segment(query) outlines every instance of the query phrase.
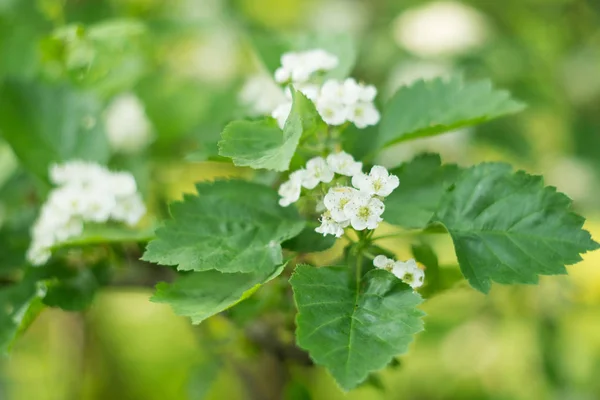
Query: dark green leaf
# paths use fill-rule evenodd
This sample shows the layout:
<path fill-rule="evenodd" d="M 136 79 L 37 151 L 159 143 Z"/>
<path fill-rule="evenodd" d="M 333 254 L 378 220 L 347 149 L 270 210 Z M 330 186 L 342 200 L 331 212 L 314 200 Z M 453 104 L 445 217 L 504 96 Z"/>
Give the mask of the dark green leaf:
<path fill-rule="evenodd" d="M 524 108 L 523 104 L 512 99 L 507 91 L 494 90 L 489 80 L 464 83 L 462 77 L 455 77 L 448 80 L 440 78 L 429 81 L 419 81 L 410 86 L 400 88 L 387 104 L 383 111 L 379 134 L 377 140 L 380 148 L 399 142 L 422 137 L 431 136 L 459 128 L 478 124 L 508 114 L 518 112 Z"/>
<path fill-rule="evenodd" d="M 231 158 L 236 166 L 247 166 L 257 169 L 261 168 L 279 171 L 284 171 L 288 169 L 301 137 L 311 135 L 324 125 L 312 102 L 299 91 L 293 91 L 293 107 L 283 130 L 279 129 L 275 120 L 271 118 L 257 121 L 235 121 L 226 126 L 222 134 L 222 139 L 219 143 L 219 155 Z"/>
<path fill-rule="evenodd" d="M 566 195 L 559 193 L 552 187 L 544 187 L 542 177 L 529 175 L 521 171 L 513 173 L 509 165 L 496 163 L 478 165 L 467 170 L 457 179 L 454 189 L 445 195 L 433 221 L 443 223 L 452 237 L 460 266 L 463 273 L 473 287 L 483 292 L 489 292 L 492 281 L 504 284 L 534 284 L 538 282 L 538 275 L 566 274 L 565 265 L 573 264 L 581 260 L 580 254 L 598 248 L 588 232 L 582 229 L 584 219 L 570 211 L 571 201 Z"/>
<path fill-rule="evenodd" d="M 74 159 L 82 159 L 105 163 L 110 155 L 108 143 L 103 131 L 101 119 L 101 105 L 92 94 L 76 91 L 66 86 L 58 86 L 38 85 L 7 80 L 0 88 L 0 133 L 11 146 L 25 167 L 40 177 L 46 180 L 49 164 Z"/>
<path fill-rule="evenodd" d="M 85 268 L 84 269 L 74 272 L 73 276 L 48 284 L 48 291 L 43 301 L 47 306 L 59 308 L 68 311 L 79 311 L 87 309 L 91 305 L 97 291 L 99 284 L 94 274 L 91 269 Z"/>
<path fill-rule="evenodd" d="M 311 253 L 324 251 L 334 246 L 337 239 L 333 235 L 324 236 L 316 232 L 315 229 L 318 225 L 310 222 L 307 227 L 297 236 L 282 243 L 282 247 L 289 250 L 301 253 Z"/>
<path fill-rule="evenodd" d="M 29 280 L 25 280 L 19 283 L 6 287 L 0 287 L 0 354 L 7 353 L 18 332 L 21 330 L 21 326 L 27 322 L 28 311 L 35 301 L 43 295 L 45 291 L 41 285 Z"/>
<path fill-rule="evenodd" d="M 261 272 L 272 271 L 273 267 L 283 263 L 280 243 L 295 236 L 301 232 L 305 223 L 293 207 L 283 208 L 278 205 L 278 195 L 273 189 L 258 184 L 236 180 L 197 184 L 198 196 L 186 195 L 183 201 L 172 204 L 171 209 L 172 219 L 156 232 L 157 238 L 149 244 L 143 260 L 160 264 L 178 266 L 179 270 L 204 271 L 214 269 L 225 273 L 242 272 Z"/>
<path fill-rule="evenodd" d="M 177 315 L 190 317 L 194 324 L 198 324 L 209 317 L 225 310 L 251 295 L 263 284 L 278 276 L 283 270 L 283 264 L 268 272 L 260 271 L 248 273 L 222 273 L 214 270 L 208 271 L 187 273 L 181 276 L 172 284 L 162 283 L 158 284 L 156 293 L 151 300 L 160 303 L 169 303 Z"/>
<path fill-rule="evenodd" d="M 415 334 L 423 329 L 421 318 L 424 314 L 416 308 L 421 302 L 421 297 L 389 272 L 381 270 L 372 270 L 365 275 L 358 291 L 354 280 L 346 267 L 315 267 L 302 265 L 297 267 L 290 281 L 294 291 L 294 296 L 299 312 L 297 318 L 297 341 L 299 346 L 309 351 L 310 356 L 316 363 L 326 366 L 339 384 L 345 390 L 350 390 L 365 380 L 371 371 L 379 370 L 387 365 L 393 357 L 406 351 Z"/>
<path fill-rule="evenodd" d="M 423 154 L 395 169 L 390 172 L 400 177 L 400 185 L 386 200 L 385 204 L 386 208 L 385 215 L 386 222 L 411 229 L 422 229 L 428 224 L 438 207 L 441 197 L 456 178 L 460 169 L 455 165 L 441 165 L 440 155 L 432 154 Z"/>

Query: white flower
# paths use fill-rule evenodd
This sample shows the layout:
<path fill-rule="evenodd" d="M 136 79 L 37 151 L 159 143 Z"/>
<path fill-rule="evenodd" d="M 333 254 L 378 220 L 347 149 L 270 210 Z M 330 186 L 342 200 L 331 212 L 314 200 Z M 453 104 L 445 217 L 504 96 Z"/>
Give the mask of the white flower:
<path fill-rule="evenodd" d="M 308 189 L 314 189 L 320 182 L 327 183 L 331 182 L 334 176 L 334 174 L 327 164 L 324 158 L 320 157 L 315 157 L 307 162 L 306 167 L 306 171 L 302 178 L 302 186 Z"/>
<path fill-rule="evenodd" d="M 390 175 L 386 168 L 381 166 L 373 166 L 368 176 L 362 173 L 352 177 L 352 185 L 361 191 L 371 195 L 376 195 L 384 197 L 392 193 L 393 190 L 399 186 L 399 181 L 398 177 L 394 175 Z"/>
<path fill-rule="evenodd" d="M 422 286 L 424 282 L 425 275 L 423 269 L 420 268 L 414 259 L 411 259 L 405 262 L 397 261 L 392 269 L 392 273 L 400 279 L 405 283 L 409 285 L 414 289 Z"/>
<path fill-rule="evenodd" d="M 28 261 L 33 265 L 41 265 L 47 262 L 51 255 L 51 249 L 56 245 L 82 234 L 85 222 L 103 223 L 111 219 L 133 225 L 137 223 L 147 211 L 138 192 L 135 180 L 130 174 L 122 172 L 112 172 L 100 165 L 81 161 L 72 161 L 67 163 L 51 166 L 49 173 L 51 181 L 59 186 L 51 191 L 46 202 L 42 207 L 39 216 L 31 230 L 32 240 L 27 256 Z"/>
<path fill-rule="evenodd" d="M 322 215 L 320 221 L 322 226 L 316 227 L 315 231 L 324 235 L 333 235 L 339 238 L 344 234 L 344 228 L 349 225 L 349 221 L 338 222 L 332 219 L 331 214 L 327 211 Z"/>
<path fill-rule="evenodd" d="M 290 174 L 288 181 L 281 184 L 279 188 L 278 193 L 282 198 L 279 200 L 279 204 L 284 207 L 286 207 L 295 202 L 299 199 L 301 193 L 302 181 L 303 178 L 306 173 L 306 171 L 302 169 L 294 172 Z"/>
<path fill-rule="evenodd" d="M 275 108 L 271 114 L 272 117 L 276 119 L 280 128 L 283 129 L 291 111 L 292 107 L 292 102 L 287 102 L 282 104 L 281 104 Z"/>
<path fill-rule="evenodd" d="M 386 271 L 391 272 L 396 264 L 396 261 L 387 257 L 382 255 L 379 255 L 374 258 L 373 263 L 375 267 L 386 270 Z"/>
<path fill-rule="evenodd" d="M 349 220 L 349 217 L 344 210 L 345 206 L 352 201 L 358 192 L 356 189 L 349 187 L 333 187 L 335 188 L 330 188 L 323 201 L 333 220 L 337 222 L 341 222 Z"/>
<path fill-rule="evenodd" d="M 131 94 L 124 94 L 117 97 L 111 102 L 106 111 L 105 122 L 107 137 L 111 146 L 115 151 L 127 153 L 133 153 L 142 149 L 149 143 L 152 138 L 152 130 L 151 125 L 145 113 L 143 105 L 135 95 Z"/>
<path fill-rule="evenodd" d="M 326 81 L 321 88 L 321 98 L 326 101 L 337 102 L 342 104 L 349 105 L 356 103 L 359 99 L 362 92 L 362 87 L 353 78 L 349 78 L 342 82 L 332 79 Z"/>
<path fill-rule="evenodd" d="M 279 105 L 286 101 L 284 92 L 273 80 L 269 75 L 258 74 L 250 77 L 246 81 L 240 92 L 238 99 L 241 104 L 247 107 L 252 115 L 267 115 Z"/>
<path fill-rule="evenodd" d="M 343 104 L 338 102 L 330 101 L 325 99 L 319 98 L 316 103 L 317 110 L 325 123 L 332 126 L 338 126 L 344 124 L 348 119 L 348 108 Z"/>
<path fill-rule="evenodd" d="M 373 103 L 365 102 L 359 102 L 350 106 L 347 112 L 347 116 L 348 120 L 354 123 L 358 128 L 362 129 L 368 126 L 376 125 L 380 119 L 380 114 L 376 108 Z"/>
<path fill-rule="evenodd" d="M 363 192 L 358 192 L 353 196 L 352 201 L 345 205 L 344 210 L 345 214 L 349 217 L 351 225 L 355 230 L 376 229 L 382 220 L 381 215 L 385 211 L 385 206 L 379 199 L 371 197 L 371 195 Z"/>
<path fill-rule="evenodd" d="M 356 162 L 353 157 L 349 154 L 343 151 L 334 154 L 330 154 L 327 158 L 327 162 L 331 170 L 335 173 L 342 175 L 349 176 L 353 176 L 362 172 L 362 162 Z"/>
<path fill-rule="evenodd" d="M 321 71 L 327 71 L 336 67 L 339 62 L 336 56 L 321 49 L 317 49 L 300 52 L 292 52 L 284 54 L 281 58 L 281 67 L 275 71 L 275 80 L 279 83 L 285 83 L 289 81 L 295 82 L 305 82 L 309 80 L 312 74 Z"/>
<path fill-rule="evenodd" d="M 480 45 L 486 40 L 487 32 L 487 22 L 479 11 L 460 2 L 452 1 L 440 1 L 430 3 L 407 10 L 399 16 L 394 25 L 394 38 L 399 45 L 422 57 L 429 57 L 450 56 L 466 52 Z"/>

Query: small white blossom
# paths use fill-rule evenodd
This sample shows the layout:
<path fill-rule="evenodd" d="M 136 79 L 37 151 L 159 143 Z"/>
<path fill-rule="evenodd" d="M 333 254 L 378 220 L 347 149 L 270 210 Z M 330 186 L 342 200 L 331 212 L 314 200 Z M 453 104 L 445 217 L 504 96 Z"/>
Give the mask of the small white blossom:
<path fill-rule="evenodd" d="M 373 262 L 374 266 L 378 268 L 383 269 L 391 273 L 396 264 L 396 261 L 387 257 L 382 255 L 379 255 L 374 258 Z"/>
<path fill-rule="evenodd" d="M 352 201 L 358 192 L 356 189 L 349 187 L 333 187 L 335 188 L 330 188 L 323 201 L 333 220 L 337 222 L 341 222 L 349 220 L 350 218 L 345 211 L 345 206 Z"/>
<path fill-rule="evenodd" d="M 107 108 L 105 121 L 107 137 L 111 146 L 115 151 L 127 153 L 137 152 L 146 146 L 152 138 L 152 130 L 151 125 L 145 113 L 143 105 L 135 95 L 131 94 L 124 94 L 115 98 Z"/>
<path fill-rule="evenodd" d="M 275 71 L 275 80 L 279 83 L 285 83 L 290 81 L 295 82 L 305 82 L 309 80 L 312 74 L 322 71 L 328 71 L 333 69 L 338 66 L 339 61 L 336 56 L 321 49 L 316 49 L 300 52 L 292 52 L 284 54 L 281 58 L 281 67 Z"/>
<path fill-rule="evenodd" d="M 137 186 L 135 180 L 130 174 L 121 172 L 114 173 L 97 164 L 81 161 L 74 161 L 63 164 L 51 166 L 49 173 L 51 181 L 59 187 L 51 191 L 46 202 L 42 207 L 39 216 L 31 230 L 32 241 L 26 257 L 32 265 L 41 265 L 47 262 L 51 255 L 51 250 L 53 246 L 82 234 L 85 222 L 104 223 L 111 219 L 120 222 L 124 222 L 130 225 L 135 225 L 147 211 L 137 190 Z"/>
<path fill-rule="evenodd" d="M 327 162 L 331 170 L 335 173 L 342 175 L 349 176 L 353 176 L 362 172 L 362 162 L 356 162 L 353 157 L 349 154 L 342 151 L 335 154 L 330 154 L 327 158 Z"/>
<path fill-rule="evenodd" d="M 322 215 L 320 221 L 322 226 L 316 227 L 315 231 L 324 235 L 333 235 L 339 238 L 344 234 L 344 228 L 349 225 L 349 221 L 338 222 L 331 218 L 331 214 L 327 211 Z"/>
<path fill-rule="evenodd" d="M 424 282 L 425 273 L 418 265 L 414 259 L 411 259 L 405 262 L 397 261 L 392 269 L 392 273 L 400 279 L 405 283 L 409 285 L 414 289 L 418 288 L 422 286 Z"/>
<path fill-rule="evenodd" d="M 334 176 L 334 174 L 327 164 L 324 158 L 320 157 L 315 157 L 307 162 L 306 167 L 306 172 L 302 178 L 302 186 L 308 189 L 314 189 L 320 182 L 327 183 L 331 182 Z"/>
<path fill-rule="evenodd" d="M 353 176 L 352 181 L 352 185 L 361 191 L 371 195 L 375 195 L 384 197 L 389 195 L 395 189 L 399 186 L 399 181 L 398 177 L 394 175 L 390 175 L 386 168 L 381 166 L 373 166 L 368 176 L 362 173 Z"/>
<path fill-rule="evenodd" d="M 350 106 L 347 111 L 347 116 L 348 120 L 355 124 L 356 127 L 363 129 L 369 126 L 375 125 L 379 122 L 380 118 L 380 114 L 373 104 L 368 102 L 359 102 Z"/>
<path fill-rule="evenodd" d="M 384 204 L 379 199 L 371 197 L 371 195 L 363 192 L 358 192 L 353 196 L 352 201 L 345 205 L 344 211 L 349 218 L 352 226 L 355 230 L 376 229 L 382 220 L 381 215 L 384 212 L 385 208 Z"/>
<path fill-rule="evenodd" d="M 348 107 L 341 103 L 319 98 L 317 101 L 316 106 L 318 112 L 325 123 L 332 126 L 339 126 L 345 123 L 348 119 Z"/>
<path fill-rule="evenodd" d="M 238 101 L 247 108 L 251 115 L 264 115 L 269 113 L 286 100 L 284 92 L 273 80 L 269 75 L 258 74 L 247 79 L 239 94 Z"/>
<path fill-rule="evenodd" d="M 302 180 L 306 172 L 304 169 L 293 172 L 290 175 L 288 181 L 281 184 L 279 188 L 278 193 L 281 197 L 279 204 L 284 207 L 286 207 L 295 202 L 299 199 L 301 192 L 302 184 Z"/>

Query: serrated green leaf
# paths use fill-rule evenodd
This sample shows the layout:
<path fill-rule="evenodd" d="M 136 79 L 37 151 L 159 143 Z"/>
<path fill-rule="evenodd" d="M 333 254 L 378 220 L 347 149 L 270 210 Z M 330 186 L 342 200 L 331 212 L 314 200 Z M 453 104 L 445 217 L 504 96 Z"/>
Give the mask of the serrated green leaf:
<path fill-rule="evenodd" d="M 257 169 L 268 169 L 278 171 L 284 171 L 288 169 L 301 137 L 311 135 L 324 125 L 313 103 L 298 91 L 293 91 L 293 104 L 291 112 L 282 131 L 278 126 L 275 120 L 271 118 L 257 121 L 235 121 L 226 126 L 222 134 L 222 139 L 219 143 L 219 155 L 231 158 L 236 166 L 247 166 Z"/>
<path fill-rule="evenodd" d="M 350 390 L 365 380 L 370 372 L 383 368 L 396 356 L 406 351 L 415 334 L 423 329 L 421 318 L 424 314 L 416 308 L 422 301 L 421 297 L 393 275 L 384 270 L 372 270 L 363 276 L 359 293 L 347 267 L 315 267 L 303 265 L 297 267 L 290 281 L 293 288 L 295 301 L 298 308 L 297 325 L 297 344 L 308 352 L 316 363 L 326 366 L 343 390 Z"/>
<path fill-rule="evenodd" d="M 438 207 L 442 196 L 450 184 L 452 184 L 459 172 L 459 167 L 453 164 L 442 166 L 440 157 L 436 154 L 423 154 L 395 169 L 390 172 L 399 177 L 400 185 L 393 193 L 386 198 L 385 220 L 389 223 L 411 229 L 422 229 L 428 224 Z"/>
<path fill-rule="evenodd" d="M 416 138 L 436 135 L 448 131 L 481 123 L 488 120 L 520 111 L 524 108 L 523 104 L 512 99 L 507 91 L 493 89 L 492 84 L 486 80 L 465 83 L 461 77 L 454 77 L 448 80 L 440 78 L 429 81 L 419 81 L 410 86 L 400 88 L 384 107 L 379 135 L 377 137 L 378 147 L 384 147 L 399 142 Z"/>
<path fill-rule="evenodd" d="M 177 315 L 190 317 L 193 324 L 198 324 L 209 317 L 223 311 L 250 296 L 263 284 L 278 276 L 283 270 L 284 266 L 282 265 L 269 272 L 260 271 L 249 273 L 223 273 L 216 271 L 191 272 L 181 276 L 172 284 L 161 283 L 156 286 L 157 291 L 151 299 L 154 303 L 169 303 Z"/>
<path fill-rule="evenodd" d="M 105 163 L 110 155 L 109 145 L 103 131 L 101 116 L 101 105 L 93 95 L 75 90 L 67 86 L 53 86 L 12 81 L 6 81 L 0 88 L 0 134 L 11 146 L 17 156 L 27 169 L 46 180 L 49 164 L 74 159 L 82 159 Z"/>
<path fill-rule="evenodd" d="M 273 267 L 283 263 L 280 243 L 299 234 L 305 223 L 293 207 L 283 208 L 278 205 L 278 195 L 273 189 L 259 184 L 236 180 L 197 184 L 198 196 L 186 195 L 183 201 L 171 204 L 172 219 L 156 232 L 157 239 L 150 242 L 144 255 L 143 260 L 164 265 L 178 266 L 179 271 L 206 271 L 212 269 L 226 273 L 241 272 L 257 272 L 272 271 Z"/>
<path fill-rule="evenodd" d="M 35 301 L 43 296 L 45 290 L 41 285 L 29 280 L 25 280 L 21 282 L 7 287 L 0 288 L 0 354 L 6 354 L 17 334 L 21 330 L 21 326 L 27 322 L 28 311 Z"/>
<path fill-rule="evenodd" d="M 581 260 L 580 254 L 598 248 L 588 232 L 582 229 L 584 219 L 570 211 L 571 200 L 553 187 L 544 187 L 542 177 L 529 175 L 520 170 L 514 174 L 508 164 L 490 163 L 476 166 L 464 171 L 455 183 L 455 188 L 444 196 L 433 221 L 442 223 L 451 235 L 462 272 L 473 287 L 485 293 L 489 292 L 492 281 L 504 284 L 534 284 L 538 282 L 538 275 L 566 274 L 565 265 L 573 264 Z"/>

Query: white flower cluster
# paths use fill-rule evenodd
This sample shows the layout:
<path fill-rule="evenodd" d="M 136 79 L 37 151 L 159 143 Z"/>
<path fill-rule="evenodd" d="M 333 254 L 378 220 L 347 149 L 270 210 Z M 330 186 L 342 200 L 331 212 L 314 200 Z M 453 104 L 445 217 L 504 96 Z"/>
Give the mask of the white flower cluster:
<path fill-rule="evenodd" d="M 301 92 L 314 103 L 323 120 L 329 125 L 338 126 L 348 122 L 354 123 L 359 129 L 379 123 L 380 115 L 373 102 L 377 94 L 375 86 L 362 84 L 351 78 L 341 81 L 333 79 L 326 80 L 322 85 L 310 82 L 311 77 L 315 72 L 332 70 L 338 63 L 337 57 L 323 50 L 311 50 L 305 52 L 284 54 L 281 59 L 282 65 L 275 73 L 275 80 L 279 83 L 291 82 L 295 89 Z M 277 119 L 279 126 L 283 128 L 292 108 L 292 96 L 289 88 L 286 92 L 287 101 L 276 107 L 271 114 L 273 118 Z"/>
<path fill-rule="evenodd" d="M 27 258 L 32 265 L 44 265 L 51 256 L 51 248 L 57 244 L 79 235 L 83 232 L 84 222 L 104 223 L 110 220 L 121 222 L 131 225 L 136 225 L 146 212 L 146 208 L 138 191 L 135 180 L 131 174 L 123 172 L 112 172 L 100 165 L 82 161 L 72 161 L 64 164 L 53 165 L 50 170 L 50 180 L 58 187 L 51 191 L 32 230 L 32 242 L 28 251 Z"/>
<path fill-rule="evenodd" d="M 134 153 L 143 149 L 152 139 L 152 126 L 139 99 L 133 94 L 128 93 L 116 97 L 107 107 L 105 119 L 106 131 L 109 142 L 112 149 L 117 152 L 128 153 Z"/>
<path fill-rule="evenodd" d="M 374 266 L 392 273 L 397 277 L 414 289 L 421 287 L 423 284 L 425 275 L 424 271 L 413 258 L 405 262 L 393 260 L 382 255 L 379 255 L 374 258 L 373 262 Z"/>
<path fill-rule="evenodd" d="M 395 175 L 390 175 L 384 167 L 374 166 L 368 175 L 362 172 L 362 163 L 355 161 L 352 156 L 344 152 L 328 155 L 326 160 L 319 156 L 308 161 L 305 169 L 298 170 L 290 174 L 289 180 L 283 183 L 279 189 L 280 205 L 287 206 L 293 203 L 299 199 L 302 187 L 313 190 L 319 183 L 330 183 L 334 178 L 335 174 L 351 177 L 353 187 L 343 186 L 335 186 L 330 188 L 323 200 L 324 212 L 321 217 L 321 226 L 315 230 L 324 235 L 342 236 L 346 227 L 351 226 L 356 230 L 375 229 L 382 220 L 381 216 L 385 208 L 382 199 L 390 194 L 399 184 L 399 180 Z"/>

